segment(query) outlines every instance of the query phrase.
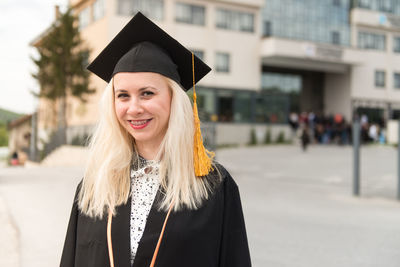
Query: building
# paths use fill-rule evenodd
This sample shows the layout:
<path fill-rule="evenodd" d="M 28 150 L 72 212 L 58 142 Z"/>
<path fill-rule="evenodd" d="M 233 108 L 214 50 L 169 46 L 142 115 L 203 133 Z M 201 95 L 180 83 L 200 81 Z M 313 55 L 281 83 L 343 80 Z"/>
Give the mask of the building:
<path fill-rule="evenodd" d="M 93 59 L 138 10 L 144 13 L 211 66 L 214 70 L 198 84 L 199 111 L 202 121 L 216 122 L 216 144 L 248 143 L 251 129 L 256 129 L 256 134 L 261 141 L 268 127 L 275 135 L 282 131 L 289 137 L 287 121 L 289 112 L 311 111 L 325 115 L 341 113 L 348 122 L 355 113 L 368 114 L 371 120 L 389 119 L 400 116 L 400 27 L 400 0 L 307 0 L 303 1 L 291 0 L 70 0 L 69 4 L 78 15 L 82 36 L 92 50 L 89 61 Z M 69 141 L 75 136 L 90 131 L 99 111 L 97 104 L 106 83 L 93 75 L 91 81 L 97 92 L 86 105 L 72 99 L 68 103 Z M 39 123 L 41 118 L 39 109 Z"/>
<path fill-rule="evenodd" d="M 281 86 L 280 92 L 288 91 L 285 80 L 296 80 L 296 85 L 292 85 L 290 91 L 298 96 L 291 104 L 290 109 L 296 111 L 313 111 L 328 114 L 342 113 L 347 120 L 351 120 L 354 113 L 367 114 L 372 121 L 385 120 L 398 117 L 400 96 L 400 60 L 400 0 L 360 0 L 356 1 L 344 0 L 313 0 L 303 1 L 287 0 L 283 1 L 275 0 L 267 0 L 263 10 L 263 34 L 260 54 L 263 66 L 261 90 L 267 90 L 273 86 Z"/>
<path fill-rule="evenodd" d="M 8 125 L 9 135 L 9 139 L 8 150 L 11 156 L 12 154 L 17 153 L 20 164 L 24 164 L 28 157 L 30 151 L 31 139 L 32 129 L 31 125 L 32 119 L 32 115 L 26 115 L 12 121 Z"/>

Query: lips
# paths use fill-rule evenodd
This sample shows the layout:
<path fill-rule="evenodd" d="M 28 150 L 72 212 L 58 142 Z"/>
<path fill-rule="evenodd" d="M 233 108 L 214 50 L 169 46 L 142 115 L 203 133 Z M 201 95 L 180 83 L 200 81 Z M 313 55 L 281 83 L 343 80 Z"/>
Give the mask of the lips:
<path fill-rule="evenodd" d="M 152 119 L 147 119 L 149 120 L 129 120 L 130 123 L 135 126 L 139 126 L 144 124 L 151 120 Z"/>
<path fill-rule="evenodd" d="M 149 119 L 145 120 L 128 120 L 128 121 L 130 125 L 133 129 L 142 129 L 147 126 L 152 119 Z"/>

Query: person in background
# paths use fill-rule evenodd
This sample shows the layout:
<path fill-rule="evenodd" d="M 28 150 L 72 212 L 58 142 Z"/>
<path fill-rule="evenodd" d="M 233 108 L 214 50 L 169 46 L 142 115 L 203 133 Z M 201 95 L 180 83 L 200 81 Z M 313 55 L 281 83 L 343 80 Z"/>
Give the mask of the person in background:
<path fill-rule="evenodd" d="M 310 137 L 309 128 L 307 124 L 304 124 L 301 131 L 301 141 L 302 149 L 304 152 L 306 151 L 308 146 L 310 142 Z"/>
<path fill-rule="evenodd" d="M 299 118 L 296 112 L 291 112 L 289 116 L 289 124 L 291 128 L 292 132 L 292 140 L 296 135 L 296 133 L 299 126 Z"/>
<path fill-rule="evenodd" d="M 18 152 L 16 152 L 16 151 L 12 153 L 11 160 L 11 164 L 12 166 L 16 166 L 19 165 Z"/>

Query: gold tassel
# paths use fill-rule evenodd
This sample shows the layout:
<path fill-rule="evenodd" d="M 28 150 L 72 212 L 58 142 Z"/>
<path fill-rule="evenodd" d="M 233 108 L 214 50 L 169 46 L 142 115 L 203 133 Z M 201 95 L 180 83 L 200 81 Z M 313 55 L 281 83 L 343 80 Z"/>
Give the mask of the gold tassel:
<path fill-rule="evenodd" d="M 193 106 L 194 124 L 195 128 L 194 139 L 194 162 L 195 176 L 199 177 L 207 175 L 212 169 L 212 160 L 215 155 L 215 153 L 207 150 L 204 146 L 202 136 L 201 134 L 200 121 L 198 114 L 197 103 L 197 98 L 195 88 L 195 80 L 194 59 L 194 55 L 192 52 L 192 62 L 193 84 Z"/>

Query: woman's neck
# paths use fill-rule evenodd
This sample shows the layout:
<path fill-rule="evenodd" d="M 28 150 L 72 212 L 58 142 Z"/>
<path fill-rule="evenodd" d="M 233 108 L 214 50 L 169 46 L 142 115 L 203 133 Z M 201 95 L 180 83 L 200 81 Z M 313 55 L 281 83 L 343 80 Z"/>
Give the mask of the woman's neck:
<path fill-rule="evenodd" d="M 159 145 L 154 145 L 139 143 L 137 143 L 136 146 L 138 154 L 142 157 L 147 160 L 155 160 L 159 147 Z"/>

